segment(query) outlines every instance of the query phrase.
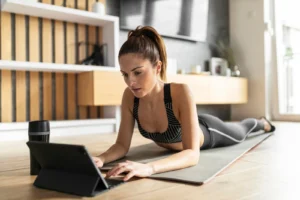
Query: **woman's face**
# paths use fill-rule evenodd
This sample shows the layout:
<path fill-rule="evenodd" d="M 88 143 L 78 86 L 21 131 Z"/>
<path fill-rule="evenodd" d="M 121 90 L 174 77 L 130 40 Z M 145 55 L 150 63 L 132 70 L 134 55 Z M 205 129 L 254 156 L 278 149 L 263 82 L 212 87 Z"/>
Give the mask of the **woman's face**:
<path fill-rule="evenodd" d="M 155 66 L 153 66 L 149 60 L 144 58 L 138 54 L 128 53 L 129 54 L 122 55 L 119 59 L 120 66 L 120 70 L 123 76 L 124 76 L 124 80 L 127 85 L 136 97 L 140 98 L 148 94 L 154 86 L 156 82 L 159 77 L 160 66 L 159 65 Z"/>

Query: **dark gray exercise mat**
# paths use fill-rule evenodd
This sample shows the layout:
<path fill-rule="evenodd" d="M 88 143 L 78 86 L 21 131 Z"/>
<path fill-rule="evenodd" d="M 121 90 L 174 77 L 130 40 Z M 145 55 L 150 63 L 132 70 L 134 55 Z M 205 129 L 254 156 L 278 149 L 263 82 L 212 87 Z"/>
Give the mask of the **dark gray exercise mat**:
<path fill-rule="evenodd" d="M 244 142 L 235 145 L 204 150 L 201 150 L 199 163 L 195 166 L 183 169 L 156 174 L 152 175 L 148 178 L 162 179 L 182 182 L 196 184 L 202 184 L 208 181 L 215 176 L 245 153 L 254 147 L 273 134 L 274 133 L 265 133 L 263 134 L 253 134 L 247 138 Z M 115 164 L 127 160 L 143 163 L 147 163 L 151 161 L 158 160 L 168 156 L 176 152 L 166 150 L 158 146 L 154 142 L 149 144 L 143 145 L 131 148 L 127 155 L 123 158 L 113 162 L 104 165 L 100 170 L 108 170 L 112 168 Z"/>

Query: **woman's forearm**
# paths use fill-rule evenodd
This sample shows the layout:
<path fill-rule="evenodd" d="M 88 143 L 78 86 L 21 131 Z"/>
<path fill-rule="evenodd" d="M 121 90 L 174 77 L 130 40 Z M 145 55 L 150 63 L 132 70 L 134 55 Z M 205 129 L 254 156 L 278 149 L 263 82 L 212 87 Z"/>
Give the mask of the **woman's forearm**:
<path fill-rule="evenodd" d="M 152 168 L 153 170 L 153 174 L 169 171 L 176 170 L 192 166 L 196 165 L 198 163 L 199 159 L 200 150 L 198 151 L 197 152 L 190 149 L 188 149 L 172 155 L 166 158 L 148 163 Z"/>
<path fill-rule="evenodd" d="M 125 156 L 127 152 L 125 148 L 121 145 L 117 143 L 115 143 L 106 151 L 98 156 L 102 161 L 104 163 L 108 163 L 112 161 L 116 160 Z"/>

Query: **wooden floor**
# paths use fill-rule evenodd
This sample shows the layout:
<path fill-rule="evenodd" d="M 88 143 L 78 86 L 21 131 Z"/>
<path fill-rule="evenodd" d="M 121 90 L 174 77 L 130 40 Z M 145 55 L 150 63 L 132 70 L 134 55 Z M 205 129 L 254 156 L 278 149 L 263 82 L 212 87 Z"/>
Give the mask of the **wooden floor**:
<path fill-rule="evenodd" d="M 225 199 L 232 200 L 236 199 L 251 200 L 263 199 L 270 200 L 278 199 L 283 200 L 300 199 L 299 179 L 300 177 L 300 123 L 274 123 L 278 126 L 276 133 L 263 142 L 232 164 L 209 182 L 201 186 L 197 186 L 179 183 L 148 179 L 135 179 L 91 199 L 134 199 L 138 200 L 143 199 L 207 199 L 212 200 Z M 32 184 L 37 176 L 29 176 L 29 151 L 23 140 L 16 142 L 12 142 L 0 143 L 0 199 L 76 199 L 80 197 L 63 193 L 36 188 Z M 74 144 L 84 144 L 92 155 L 96 155 L 107 149 L 115 140 L 116 134 L 101 135 L 93 135 L 70 137 L 64 137 L 50 138 L 51 142 L 67 143 Z M 143 138 L 136 132 L 134 135 L 132 145 L 136 146 L 142 144 L 149 143 L 149 141 Z"/>

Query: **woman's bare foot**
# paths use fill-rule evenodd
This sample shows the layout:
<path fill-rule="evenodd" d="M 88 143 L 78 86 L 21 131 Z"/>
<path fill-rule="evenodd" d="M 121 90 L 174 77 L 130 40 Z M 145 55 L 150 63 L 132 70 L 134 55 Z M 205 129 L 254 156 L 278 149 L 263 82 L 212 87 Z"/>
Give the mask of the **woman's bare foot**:
<path fill-rule="evenodd" d="M 271 126 L 267 120 L 263 118 L 261 118 L 260 121 L 262 121 L 264 124 L 264 130 L 265 132 L 269 132 L 271 130 Z"/>

